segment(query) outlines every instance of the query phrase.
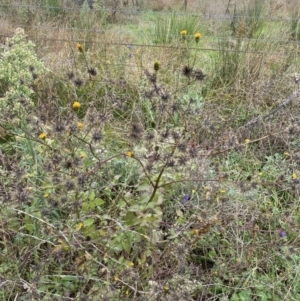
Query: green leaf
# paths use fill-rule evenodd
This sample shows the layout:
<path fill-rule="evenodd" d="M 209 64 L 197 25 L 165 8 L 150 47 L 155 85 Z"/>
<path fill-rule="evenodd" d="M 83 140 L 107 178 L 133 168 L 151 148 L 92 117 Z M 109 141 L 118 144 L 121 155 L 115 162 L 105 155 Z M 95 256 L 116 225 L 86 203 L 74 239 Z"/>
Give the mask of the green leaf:
<path fill-rule="evenodd" d="M 91 192 L 90 192 L 89 196 L 89 200 L 92 201 L 95 199 L 95 192 L 93 191 Z"/>
<path fill-rule="evenodd" d="M 89 210 L 90 209 L 89 202 L 83 202 L 81 207 L 84 212 L 85 210 L 85 212 Z"/>
<path fill-rule="evenodd" d="M 151 190 L 152 186 L 151 186 L 148 184 L 142 184 L 137 187 L 137 191 L 147 191 Z"/>
<path fill-rule="evenodd" d="M 131 249 L 131 244 L 129 240 L 123 240 L 122 243 L 123 249 L 128 253 L 130 253 Z"/>
<path fill-rule="evenodd" d="M 25 227 L 28 232 L 31 233 L 33 232 L 34 228 L 35 228 L 33 224 L 28 224 L 26 223 Z"/>
<path fill-rule="evenodd" d="M 84 227 L 88 227 L 94 224 L 95 220 L 94 218 L 88 218 L 83 221 L 83 225 Z"/>
<path fill-rule="evenodd" d="M 138 220 L 137 222 L 137 218 L 136 214 L 130 211 L 126 213 L 125 219 L 125 223 L 130 226 L 135 225 L 133 224 L 137 224 Z"/>
<path fill-rule="evenodd" d="M 104 204 L 106 202 L 104 200 L 100 198 L 96 198 L 93 202 L 96 206 L 100 206 Z"/>

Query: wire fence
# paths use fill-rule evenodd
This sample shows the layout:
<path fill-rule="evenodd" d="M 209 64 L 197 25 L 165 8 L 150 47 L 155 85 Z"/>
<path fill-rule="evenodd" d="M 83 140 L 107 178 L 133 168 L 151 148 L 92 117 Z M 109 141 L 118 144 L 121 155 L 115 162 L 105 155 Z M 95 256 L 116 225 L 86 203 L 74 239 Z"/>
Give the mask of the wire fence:
<path fill-rule="evenodd" d="M 160 43 L 155 41 L 157 34 L 154 29 L 155 19 L 174 15 L 174 12 L 164 11 L 156 11 L 144 10 L 131 6 L 129 8 L 119 7 L 102 9 L 101 12 L 110 13 L 114 12 L 126 16 L 133 16 L 144 20 L 142 21 L 149 24 L 143 39 L 137 39 L 133 37 L 130 29 L 122 24 L 117 23 L 113 24 L 114 30 L 112 32 L 111 26 L 103 28 L 97 24 L 90 24 L 89 15 L 101 10 L 94 9 L 90 10 L 77 5 L 67 6 L 55 6 L 39 4 L 7 3 L 0 3 L 0 15 L 2 19 L 0 22 L 0 40 L 4 40 L 13 35 L 13 29 L 19 27 L 24 29 L 26 33 L 30 32 L 29 37 L 42 49 L 41 53 L 46 49 L 47 52 L 55 51 L 59 45 L 63 43 L 72 47 L 77 43 L 81 43 L 89 47 L 112 47 L 116 52 L 124 47 L 138 49 L 156 49 L 186 51 L 200 51 L 203 53 L 210 53 L 223 52 L 250 55 L 279 57 L 283 58 L 287 55 L 285 51 L 279 48 L 283 45 L 291 48 L 291 51 L 298 51 L 299 41 L 289 34 L 276 36 L 271 36 L 263 34 L 254 37 L 248 36 L 232 36 L 232 32 L 230 29 L 230 23 L 237 19 L 250 20 L 261 20 L 269 23 L 269 27 L 280 26 L 284 26 L 288 29 L 292 22 L 297 23 L 300 19 L 293 17 L 256 16 L 221 14 L 210 15 L 203 13 L 187 12 L 175 12 L 179 16 L 185 16 L 197 18 L 204 28 L 210 28 L 203 35 L 200 45 L 190 44 L 184 44 L 180 42 L 180 33 L 168 32 L 165 34 L 173 43 Z M 9 26 L 9 11 L 13 11 L 16 15 L 15 20 L 18 20 L 18 13 L 21 21 L 24 14 L 42 15 L 45 12 L 59 10 L 61 9 L 65 12 L 74 12 L 77 16 L 77 24 L 48 22 L 38 22 L 16 21 Z M 222 28 L 228 26 L 228 30 L 222 33 L 214 31 L 214 23 L 220 23 Z M 134 66 L 132 60 L 123 64 Z M 192 35 L 187 35 L 187 39 L 193 39 Z M 242 45 L 236 48 L 235 44 Z M 260 47 L 251 47 L 259 44 Z M 147 18 L 150 14 L 151 18 Z"/>
<path fill-rule="evenodd" d="M 242 14 L 234 14 L 234 16 L 224 12 L 223 14 L 199 13 L 192 12 L 186 11 L 175 11 L 176 15 L 181 16 L 181 15 L 185 16 L 203 18 L 220 21 L 224 21 L 229 20 L 233 18 L 252 19 L 258 19 L 270 21 L 286 21 L 299 20 L 299 17 L 294 17 L 270 16 L 259 16 L 257 15 L 253 16 Z M 12 4 L 14 3 L 6 4 L 0 3 L 0 8 L 12 8 L 20 10 L 25 8 L 25 9 L 33 11 L 38 10 L 42 10 L 46 11 L 57 10 L 72 11 L 79 12 L 83 10 L 83 8 L 79 6 L 56 6 L 46 5 L 20 4 L 22 3 Z M 146 10 L 133 7 L 126 9 L 119 7 L 113 8 L 106 8 L 96 9 L 98 8 L 89 9 L 93 12 L 105 12 L 109 13 L 114 12 L 129 15 L 137 14 L 141 15 L 150 13 L 154 15 L 162 15 L 166 16 L 175 14 L 171 11 L 160 11 Z"/>

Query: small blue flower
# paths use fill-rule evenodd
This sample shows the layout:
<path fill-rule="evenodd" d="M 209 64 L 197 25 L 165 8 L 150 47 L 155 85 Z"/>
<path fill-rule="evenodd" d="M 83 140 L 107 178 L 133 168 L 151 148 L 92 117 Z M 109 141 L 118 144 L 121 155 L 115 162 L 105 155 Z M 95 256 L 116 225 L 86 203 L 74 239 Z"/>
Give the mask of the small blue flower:
<path fill-rule="evenodd" d="M 280 229 L 278 233 L 279 237 L 283 238 L 287 236 L 286 231 L 282 229 L 281 230 Z"/>
<path fill-rule="evenodd" d="M 183 202 L 185 203 L 190 200 L 190 196 L 189 195 L 185 195 L 183 198 Z"/>

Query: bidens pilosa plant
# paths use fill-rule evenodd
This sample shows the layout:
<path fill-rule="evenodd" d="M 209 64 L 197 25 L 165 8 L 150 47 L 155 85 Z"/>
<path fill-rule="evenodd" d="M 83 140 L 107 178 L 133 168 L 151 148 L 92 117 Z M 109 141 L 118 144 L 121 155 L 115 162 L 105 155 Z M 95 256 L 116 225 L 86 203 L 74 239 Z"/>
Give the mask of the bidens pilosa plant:
<path fill-rule="evenodd" d="M 136 281 L 151 276 L 159 264 L 152 260 L 158 244 L 163 242 L 163 235 L 169 235 L 169 230 L 160 230 L 164 219 L 163 212 L 167 202 L 175 198 L 174 183 L 178 188 L 188 175 L 187 163 L 191 164 L 191 168 L 201 165 L 199 158 L 201 152 L 195 140 L 195 125 L 191 117 L 200 107 L 191 99 L 181 101 L 180 94 L 185 87 L 204 79 L 203 71 L 191 69 L 188 73 L 183 72 L 183 85 L 174 92 L 158 80 L 162 69 L 160 62 L 155 62 L 151 71 L 145 70 L 144 86 L 136 93 L 139 111 L 134 111 L 131 104 L 120 114 L 118 95 L 120 87 L 125 91 L 130 86 L 123 80 L 121 85 L 105 81 L 98 91 L 100 98 L 93 97 L 100 75 L 92 63 L 91 54 L 78 43 L 77 69 L 68 72 L 65 85 L 58 85 L 47 95 L 45 88 L 38 80 L 40 76 L 48 76 L 46 69 L 34 52 L 34 46 L 23 33 L 19 32 L 7 41 L 2 57 L 6 69 L 2 72 L 2 105 L 7 115 L 1 117 L 1 122 L 9 127 L 15 139 L 2 144 L 1 165 L 3 211 L 9 217 L 7 224 L 10 234 L 18 238 L 15 242 L 17 247 L 27 244 L 30 249 L 37 248 L 24 263 L 25 269 L 17 267 L 10 275 L 18 273 L 25 282 L 36 281 L 36 289 L 26 291 L 29 296 L 48 295 L 42 291 L 51 289 L 46 283 L 53 282 L 52 276 L 62 263 L 67 268 L 77 263 L 77 273 L 97 277 L 102 276 L 121 285 L 121 290 L 130 295 L 142 290 Z M 107 285 L 95 286 L 98 295 L 115 294 Z M 127 120 L 122 132 L 123 140 L 119 144 L 116 138 L 119 134 L 114 129 L 119 126 L 120 121 Z M 54 294 L 63 294 L 68 289 L 56 288 Z M 39 270 L 28 272 L 31 266 L 39 266 Z M 69 279 L 74 285 L 72 290 L 76 291 L 77 282 Z M 9 144 L 11 152 L 4 151 Z M 102 257 L 97 260 L 95 251 Z M 189 181 L 202 181 L 198 178 Z"/>

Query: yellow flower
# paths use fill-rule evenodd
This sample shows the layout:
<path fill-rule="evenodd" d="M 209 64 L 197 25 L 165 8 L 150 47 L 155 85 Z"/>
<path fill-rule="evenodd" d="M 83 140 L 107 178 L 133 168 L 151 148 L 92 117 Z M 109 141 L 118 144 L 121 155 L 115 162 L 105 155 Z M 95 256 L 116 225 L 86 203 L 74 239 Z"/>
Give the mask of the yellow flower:
<path fill-rule="evenodd" d="M 227 191 L 223 189 L 220 191 L 221 194 L 225 194 L 226 192 Z"/>
<path fill-rule="evenodd" d="M 197 229 L 193 229 L 192 232 L 193 235 L 199 235 L 199 230 Z"/>
<path fill-rule="evenodd" d="M 114 276 L 114 281 L 116 281 L 116 283 L 119 279 L 117 275 Z"/>
<path fill-rule="evenodd" d="M 180 33 L 183 38 L 185 38 L 187 34 L 187 31 L 186 30 L 182 30 Z"/>
<path fill-rule="evenodd" d="M 46 138 L 46 134 L 45 133 L 41 133 L 39 136 L 39 138 L 44 140 Z"/>
<path fill-rule="evenodd" d="M 246 144 L 250 143 L 250 139 L 245 139 L 245 144 Z"/>
<path fill-rule="evenodd" d="M 78 129 L 82 129 L 84 125 L 84 124 L 80 122 L 77 122 L 77 127 Z"/>
<path fill-rule="evenodd" d="M 201 35 L 200 33 L 195 33 L 194 36 L 196 43 L 198 43 L 200 39 Z"/>
<path fill-rule="evenodd" d="M 132 263 L 131 261 L 129 265 L 131 266 L 129 267 L 131 267 L 135 266 L 134 265 L 133 261 Z"/>
<path fill-rule="evenodd" d="M 83 53 L 83 48 L 81 44 L 79 42 L 76 46 L 79 51 L 79 52 Z"/>
<path fill-rule="evenodd" d="M 80 102 L 76 101 L 73 103 L 73 109 L 79 109 L 81 106 Z"/>
<path fill-rule="evenodd" d="M 296 173 L 293 173 L 292 175 L 292 179 L 297 179 L 297 177 Z"/>
<path fill-rule="evenodd" d="M 258 175 L 261 176 L 264 174 L 261 172 L 259 172 Z"/>
<path fill-rule="evenodd" d="M 126 156 L 130 157 L 134 157 L 134 153 L 130 151 L 126 153 Z"/>
<path fill-rule="evenodd" d="M 287 157 L 291 156 L 290 155 L 288 152 L 284 152 L 284 156 Z"/>

